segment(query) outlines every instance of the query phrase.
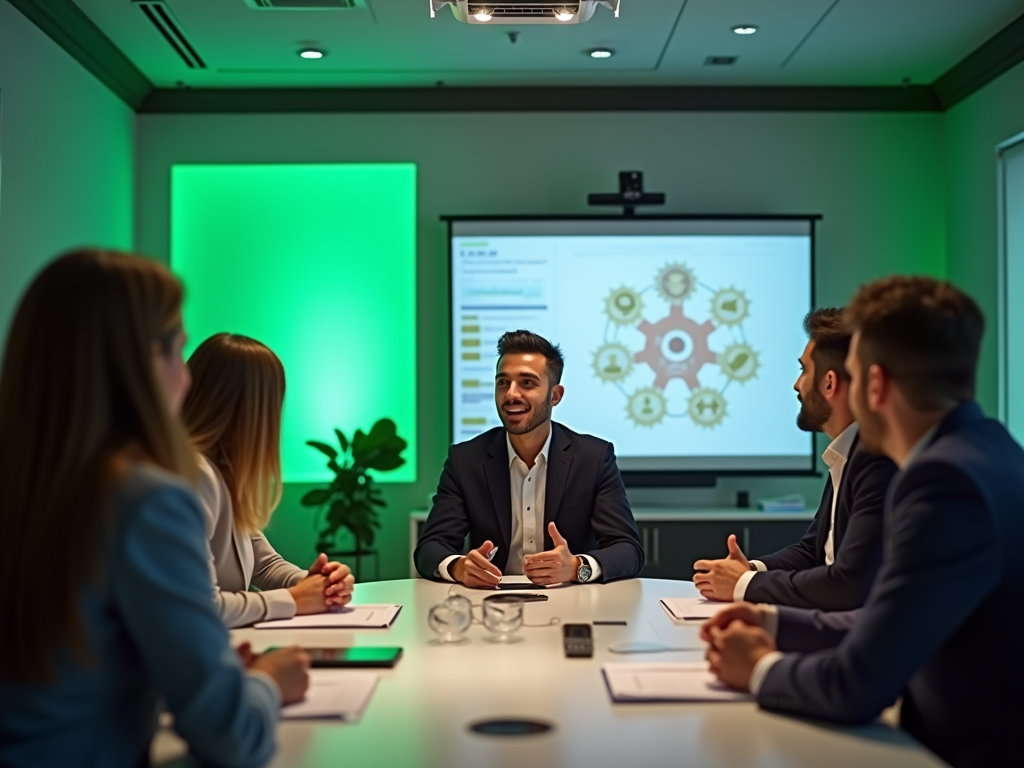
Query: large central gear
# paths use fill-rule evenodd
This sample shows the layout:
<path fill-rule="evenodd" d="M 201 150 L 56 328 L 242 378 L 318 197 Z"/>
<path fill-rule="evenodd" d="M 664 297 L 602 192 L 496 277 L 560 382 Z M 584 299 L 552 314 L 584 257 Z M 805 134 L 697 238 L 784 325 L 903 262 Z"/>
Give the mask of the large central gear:
<path fill-rule="evenodd" d="M 699 324 L 684 315 L 680 304 L 671 304 L 668 316 L 653 324 L 643 320 L 637 328 L 647 337 L 645 348 L 634 355 L 634 361 L 647 363 L 654 371 L 656 375 L 654 386 L 662 391 L 673 377 L 683 379 L 691 390 L 699 389 L 698 373 L 704 365 L 717 362 L 719 356 L 708 348 L 708 337 L 716 328 L 710 320 Z"/>

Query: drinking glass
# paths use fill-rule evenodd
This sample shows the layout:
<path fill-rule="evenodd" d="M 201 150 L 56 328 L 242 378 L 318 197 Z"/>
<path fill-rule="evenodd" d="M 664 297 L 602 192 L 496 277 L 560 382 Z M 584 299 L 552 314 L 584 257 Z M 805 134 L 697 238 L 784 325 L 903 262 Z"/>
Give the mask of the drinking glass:
<path fill-rule="evenodd" d="M 462 595 L 452 595 L 443 602 L 431 608 L 428 615 L 428 623 L 432 630 L 439 635 L 437 642 L 444 644 L 458 644 L 468 642 L 468 638 L 464 636 L 470 626 L 472 618 L 472 602 Z"/>
<path fill-rule="evenodd" d="M 483 619 L 486 629 L 493 633 L 486 638 L 491 642 L 500 643 L 509 643 L 518 642 L 521 638 L 515 634 L 523 624 L 523 601 L 520 597 L 509 595 L 496 595 L 485 598 L 483 602 Z"/>

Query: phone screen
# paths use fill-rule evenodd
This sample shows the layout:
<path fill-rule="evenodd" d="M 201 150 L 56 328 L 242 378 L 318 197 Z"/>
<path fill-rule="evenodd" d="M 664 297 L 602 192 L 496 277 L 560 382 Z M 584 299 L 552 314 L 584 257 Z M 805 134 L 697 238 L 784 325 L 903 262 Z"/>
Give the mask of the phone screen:
<path fill-rule="evenodd" d="M 393 667 L 402 654 L 402 648 L 396 647 L 351 647 L 347 648 L 307 648 L 303 649 L 311 656 L 311 667 L 344 667 L 348 666 L 385 667 Z"/>
<path fill-rule="evenodd" d="M 592 635 L 590 626 L 586 624 L 564 624 L 564 634 L 565 638 L 582 639 L 590 638 Z"/>

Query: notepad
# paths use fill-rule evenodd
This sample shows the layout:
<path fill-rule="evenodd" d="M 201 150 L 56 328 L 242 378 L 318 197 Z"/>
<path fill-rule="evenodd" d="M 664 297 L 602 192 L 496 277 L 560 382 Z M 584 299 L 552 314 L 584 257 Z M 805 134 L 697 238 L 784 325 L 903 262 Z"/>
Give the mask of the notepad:
<path fill-rule="evenodd" d="M 752 701 L 752 695 L 730 689 L 718 681 L 709 670 L 706 662 L 681 662 L 679 663 L 645 664 L 617 663 L 605 664 L 602 670 L 612 700 L 616 702 L 691 702 Z"/>
<path fill-rule="evenodd" d="M 343 629 L 358 629 L 389 628 L 403 606 L 390 604 L 366 604 L 364 605 L 351 605 L 319 614 L 297 616 L 289 619 L 282 619 L 259 622 L 254 625 L 254 629 L 305 629 L 320 628 Z"/>
<path fill-rule="evenodd" d="M 303 701 L 284 706 L 281 710 L 281 717 L 287 719 L 305 719 L 320 718 L 341 719 L 347 722 L 355 722 L 361 717 L 372 696 L 379 679 L 378 674 L 340 670 L 315 669 L 310 671 L 310 685 Z"/>
<path fill-rule="evenodd" d="M 710 618 L 733 604 L 709 601 L 702 597 L 690 598 L 666 598 L 658 600 L 674 619 L 681 620 L 702 620 Z"/>

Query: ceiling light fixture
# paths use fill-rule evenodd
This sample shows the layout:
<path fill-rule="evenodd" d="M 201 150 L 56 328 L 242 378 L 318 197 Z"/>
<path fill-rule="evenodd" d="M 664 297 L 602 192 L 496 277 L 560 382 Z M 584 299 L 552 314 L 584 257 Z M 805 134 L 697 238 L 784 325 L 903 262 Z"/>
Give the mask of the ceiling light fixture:
<path fill-rule="evenodd" d="M 751 25 L 742 25 L 733 27 L 732 30 L 735 34 L 742 35 L 751 35 L 755 33 L 758 29 L 758 27 Z"/>
<path fill-rule="evenodd" d="M 492 15 L 489 9 L 485 7 L 478 7 L 473 10 L 473 15 L 476 20 L 482 22 L 486 22 L 492 20 Z"/>
<path fill-rule="evenodd" d="M 301 58 L 306 59 L 314 60 L 323 58 L 325 54 L 324 50 L 309 48 L 299 50 L 298 54 Z"/>
<path fill-rule="evenodd" d="M 599 48 L 588 51 L 588 55 L 592 58 L 597 59 L 606 59 L 611 58 L 614 54 L 613 50 Z"/>
<path fill-rule="evenodd" d="M 554 15 L 556 19 L 562 22 L 566 22 L 570 21 L 575 17 L 575 13 L 564 7 L 554 11 Z"/>

